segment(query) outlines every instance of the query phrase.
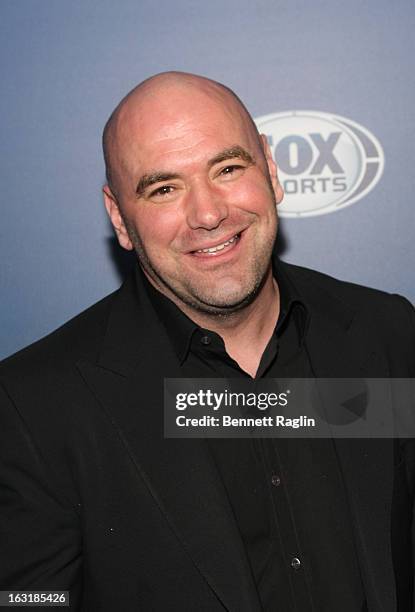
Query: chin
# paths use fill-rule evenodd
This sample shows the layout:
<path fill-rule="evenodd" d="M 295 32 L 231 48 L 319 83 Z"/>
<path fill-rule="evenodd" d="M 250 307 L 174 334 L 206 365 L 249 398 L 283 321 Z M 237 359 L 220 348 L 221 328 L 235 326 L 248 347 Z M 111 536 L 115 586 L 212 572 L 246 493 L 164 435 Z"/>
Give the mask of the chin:
<path fill-rule="evenodd" d="M 260 289 L 261 283 L 257 283 L 250 287 L 240 287 L 224 292 L 211 291 L 211 293 L 203 292 L 192 292 L 194 298 L 190 297 L 188 304 L 199 311 L 207 314 L 224 315 L 228 315 L 239 311 L 250 304 L 256 297 Z"/>

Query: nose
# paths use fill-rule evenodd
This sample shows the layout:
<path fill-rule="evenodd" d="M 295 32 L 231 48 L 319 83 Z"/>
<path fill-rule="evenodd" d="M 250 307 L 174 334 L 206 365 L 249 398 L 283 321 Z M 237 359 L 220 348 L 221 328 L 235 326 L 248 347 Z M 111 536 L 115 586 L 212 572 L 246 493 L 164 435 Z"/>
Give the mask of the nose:
<path fill-rule="evenodd" d="M 228 215 L 228 206 L 224 200 L 223 194 L 217 193 L 214 186 L 209 185 L 209 183 L 201 182 L 193 185 L 188 195 L 186 206 L 186 213 L 188 226 L 192 229 L 197 229 L 201 228 L 211 230 L 217 228 Z"/>

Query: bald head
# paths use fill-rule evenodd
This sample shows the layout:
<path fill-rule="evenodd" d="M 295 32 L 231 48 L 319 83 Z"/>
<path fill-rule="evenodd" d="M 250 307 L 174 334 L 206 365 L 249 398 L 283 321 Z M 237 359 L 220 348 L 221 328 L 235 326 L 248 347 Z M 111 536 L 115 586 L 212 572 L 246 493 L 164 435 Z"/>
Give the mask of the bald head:
<path fill-rule="evenodd" d="M 244 105 L 232 90 L 217 82 L 201 76 L 180 72 L 164 72 L 151 77 L 139 84 L 124 97 L 112 113 L 105 126 L 103 134 L 103 149 L 106 168 L 107 183 L 116 197 L 118 192 L 123 173 L 126 169 L 124 152 L 133 137 L 139 148 L 140 138 L 140 126 L 150 121 L 154 123 L 154 130 L 157 131 L 157 118 L 160 117 L 160 128 L 164 119 L 171 117 L 172 122 L 182 115 L 194 111 L 202 112 L 212 104 L 222 108 L 224 114 L 232 121 L 241 122 L 253 141 L 259 155 L 264 155 L 256 126 Z"/>
<path fill-rule="evenodd" d="M 227 315 L 249 305 L 266 283 L 271 292 L 273 286 L 270 259 L 277 228 L 276 204 L 283 199 L 272 154 L 265 137 L 260 137 L 252 119 L 236 95 L 223 85 L 199 76 L 175 72 L 157 75 L 141 83 L 124 98 L 111 115 L 104 132 L 104 150 L 109 184 L 104 187 L 104 202 L 120 245 L 127 250 L 135 250 L 144 273 L 154 286 L 184 309 L 203 312 L 205 316 Z"/>

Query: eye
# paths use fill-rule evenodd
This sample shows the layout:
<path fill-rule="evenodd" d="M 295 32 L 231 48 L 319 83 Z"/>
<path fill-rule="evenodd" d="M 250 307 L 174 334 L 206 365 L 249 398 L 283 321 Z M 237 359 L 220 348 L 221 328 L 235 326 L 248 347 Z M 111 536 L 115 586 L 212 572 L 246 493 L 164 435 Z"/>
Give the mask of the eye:
<path fill-rule="evenodd" d="M 149 197 L 161 197 L 166 196 L 170 194 L 174 191 L 174 187 L 170 185 L 163 185 L 152 191 L 149 195 Z"/>
<path fill-rule="evenodd" d="M 222 169 L 220 173 L 223 175 L 227 175 L 235 173 L 235 171 L 236 171 L 243 168 L 243 166 L 237 165 L 236 164 L 234 165 L 226 166 L 226 167 Z"/>
<path fill-rule="evenodd" d="M 227 180 L 227 179 L 231 180 L 235 178 L 241 174 L 245 169 L 245 166 L 238 164 L 234 164 L 223 167 L 219 172 L 218 175 L 221 179 Z"/>

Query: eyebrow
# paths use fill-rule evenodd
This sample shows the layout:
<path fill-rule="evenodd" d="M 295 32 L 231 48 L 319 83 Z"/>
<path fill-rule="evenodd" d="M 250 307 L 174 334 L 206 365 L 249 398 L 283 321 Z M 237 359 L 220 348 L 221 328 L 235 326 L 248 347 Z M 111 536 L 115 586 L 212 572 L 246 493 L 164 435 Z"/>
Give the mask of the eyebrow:
<path fill-rule="evenodd" d="M 215 165 L 229 159 L 236 158 L 243 160 L 250 164 L 254 164 L 255 160 L 252 155 L 240 146 L 236 145 L 224 149 L 208 161 L 208 168 L 211 168 Z M 141 177 L 137 185 L 136 194 L 138 197 L 142 196 L 146 189 L 152 185 L 161 182 L 173 180 L 181 177 L 181 175 L 177 173 L 173 173 L 165 171 L 156 171 L 149 174 L 146 174 Z"/>
<path fill-rule="evenodd" d="M 225 149 L 220 152 L 211 159 L 208 163 L 208 167 L 211 168 L 216 164 L 226 160 L 234 158 L 238 158 L 243 160 L 250 164 L 254 164 L 255 160 L 251 154 L 239 145 L 235 145 Z"/>
<path fill-rule="evenodd" d="M 140 179 L 137 185 L 136 192 L 136 196 L 141 196 L 148 187 L 152 185 L 160 182 L 167 181 L 175 179 L 180 178 L 180 175 L 176 173 L 164 172 L 161 171 L 157 172 L 157 171 L 152 173 L 143 175 Z"/>

